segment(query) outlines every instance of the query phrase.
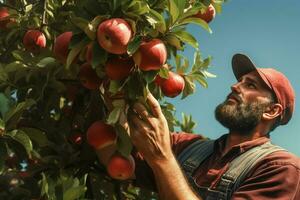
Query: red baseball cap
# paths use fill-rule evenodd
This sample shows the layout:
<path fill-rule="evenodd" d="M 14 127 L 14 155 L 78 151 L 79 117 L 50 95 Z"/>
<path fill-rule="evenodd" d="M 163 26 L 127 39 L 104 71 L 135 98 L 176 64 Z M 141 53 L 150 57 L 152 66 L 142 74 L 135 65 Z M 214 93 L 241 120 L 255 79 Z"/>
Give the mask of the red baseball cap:
<path fill-rule="evenodd" d="M 243 54 L 235 54 L 232 59 L 232 67 L 234 75 L 238 80 L 242 76 L 248 73 L 253 71 L 257 71 L 260 77 L 266 84 L 274 93 L 277 99 L 277 102 L 281 104 L 283 108 L 283 113 L 282 111 L 281 117 L 280 124 L 283 125 L 288 123 L 292 116 L 294 110 L 295 104 L 295 94 L 292 86 L 290 82 L 287 77 L 280 72 L 272 68 L 257 68 L 254 64 L 249 57 Z"/>

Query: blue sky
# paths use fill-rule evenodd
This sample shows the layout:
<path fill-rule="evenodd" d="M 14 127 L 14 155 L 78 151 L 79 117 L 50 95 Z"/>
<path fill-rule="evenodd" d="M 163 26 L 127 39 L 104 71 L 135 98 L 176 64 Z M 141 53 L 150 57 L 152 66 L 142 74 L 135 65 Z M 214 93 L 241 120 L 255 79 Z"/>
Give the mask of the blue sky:
<path fill-rule="evenodd" d="M 274 0 L 270 1 L 252 0 L 231 0 L 224 4 L 222 13 L 216 16 L 216 18 L 209 24 L 214 33 L 210 34 L 199 27 L 194 26 L 190 26 L 189 30 L 198 40 L 203 57 L 210 55 L 213 56 L 212 66 L 209 71 L 216 74 L 218 78 L 212 78 L 208 80 L 209 87 L 206 90 L 197 84 L 197 93 L 183 100 L 177 98 L 171 101 L 176 106 L 177 112 L 177 116 L 180 117 L 182 112 L 192 115 L 194 120 L 197 122 L 196 132 L 212 138 L 217 138 L 228 131 L 214 119 L 214 110 L 217 105 L 224 100 L 226 96 L 230 91 L 230 86 L 236 81 L 231 70 L 231 61 L 232 55 L 239 52 L 249 55 L 256 65 L 262 67 L 272 67 L 284 73 L 290 80 L 296 93 L 296 106 L 294 114 L 289 124 L 279 127 L 271 133 L 272 141 L 276 144 L 280 145 L 300 157 L 300 103 L 297 98 L 300 90 L 300 22 L 300 0 Z M 183 54 L 191 59 L 194 51 L 191 47 L 188 47 Z"/>

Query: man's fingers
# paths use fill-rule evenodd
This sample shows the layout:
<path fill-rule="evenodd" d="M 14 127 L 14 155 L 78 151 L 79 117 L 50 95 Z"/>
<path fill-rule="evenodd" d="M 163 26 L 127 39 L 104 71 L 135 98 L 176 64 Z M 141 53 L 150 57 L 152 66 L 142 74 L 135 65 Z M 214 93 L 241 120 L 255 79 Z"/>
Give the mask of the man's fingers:
<path fill-rule="evenodd" d="M 131 127 L 133 124 L 134 128 L 135 128 L 141 131 L 146 129 L 148 126 L 142 119 L 138 118 L 137 114 L 131 114 L 129 115 L 130 123 Z"/>
<path fill-rule="evenodd" d="M 158 117 L 162 115 L 162 113 L 161 108 L 159 103 L 155 98 L 150 92 L 148 92 L 147 97 L 147 101 L 149 105 L 151 108 L 152 114 L 156 117 Z"/>
<path fill-rule="evenodd" d="M 141 116 L 142 119 L 149 122 L 149 118 L 152 117 L 150 113 L 149 113 L 144 105 L 138 102 L 133 105 L 133 109 L 135 110 L 137 114 Z"/>

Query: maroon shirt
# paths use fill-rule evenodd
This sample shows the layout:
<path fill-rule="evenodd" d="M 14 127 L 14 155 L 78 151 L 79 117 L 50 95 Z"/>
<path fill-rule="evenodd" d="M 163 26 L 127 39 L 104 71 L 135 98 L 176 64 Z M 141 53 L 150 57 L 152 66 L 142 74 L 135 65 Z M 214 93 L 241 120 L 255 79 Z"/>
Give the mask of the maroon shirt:
<path fill-rule="evenodd" d="M 268 199 L 291 200 L 300 200 L 300 160 L 297 156 L 285 151 L 277 151 L 265 157 L 260 161 L 256 165 L 249 173 L 238 189 L 238 190 L 234 192 L 232 198 L 233 200 L 248 199 L 263 200 Z M 227 153 L 223 155 L 226 138 L 226 134 L 216 141 L 213 154 L 205 161 L 200 166 L 196 171 L 194 176 L 198 185 L 206 187 L 215 188 L 224 172 L 228 169 L 228 163 L 242 153 L 253 147 L 263 144 L 270 140 L 266 138 L 262 138 L 242 143 L 233 147 Z M 203 137 L 199 135 L 183 133 L 177 134 L 172 134 L 172 144 L 174 153 L 178 155 L 186 146 L 194 141 Z M 137 182 L 140 186 L 138 179 L 142 178 L 142 185 L 146 186 L 154 183 L 153 177 L 147 181 L 145 176 L 153 176 L 150 168 L 144 163 L 143 166 L 137 163 Z"/>

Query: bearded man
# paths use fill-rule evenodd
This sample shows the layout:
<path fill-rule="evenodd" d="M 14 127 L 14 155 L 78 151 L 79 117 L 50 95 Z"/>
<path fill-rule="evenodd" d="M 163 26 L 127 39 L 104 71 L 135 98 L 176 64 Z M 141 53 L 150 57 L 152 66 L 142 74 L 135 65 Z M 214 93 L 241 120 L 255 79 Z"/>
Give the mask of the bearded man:
<path fill-rule="evenodd" d="M 167 122 L 156 99 L 149 93 L 148 102 L 151 108 L 149 112 L 141 102 L 134 103 L 133 111 L 129 117 L 129 125 L 131 137 L 134 144 L 143 157 L 143 159 L 136 158 L 136 166 L 135 181 L 137 185 L 144 186 L 155 185 L 161 199 L 166 200 L 232 199 L 237 200 L 244 199 L 267 200 L 265 199 L 300 200 L 300 162 L 298 157 L 282 148 L 271 143 L 270 138 L 270 132 L 279 126 L 287 124 L 291 118 L 294 110 L 295 100 L 294 90 L 286 76 L 272 68 L 256 68 L 250 58 L 242 54 L 235 54 L 232 60 L 232 66 L 234 74 L 238 82 L 231 86 L 231 92 L 223 103 L 218 106 L 215 111 L 216 119 L 230 131 L 216 140 L 208 140 L 198 135 L 185 133 L 169 133 Z"/>

